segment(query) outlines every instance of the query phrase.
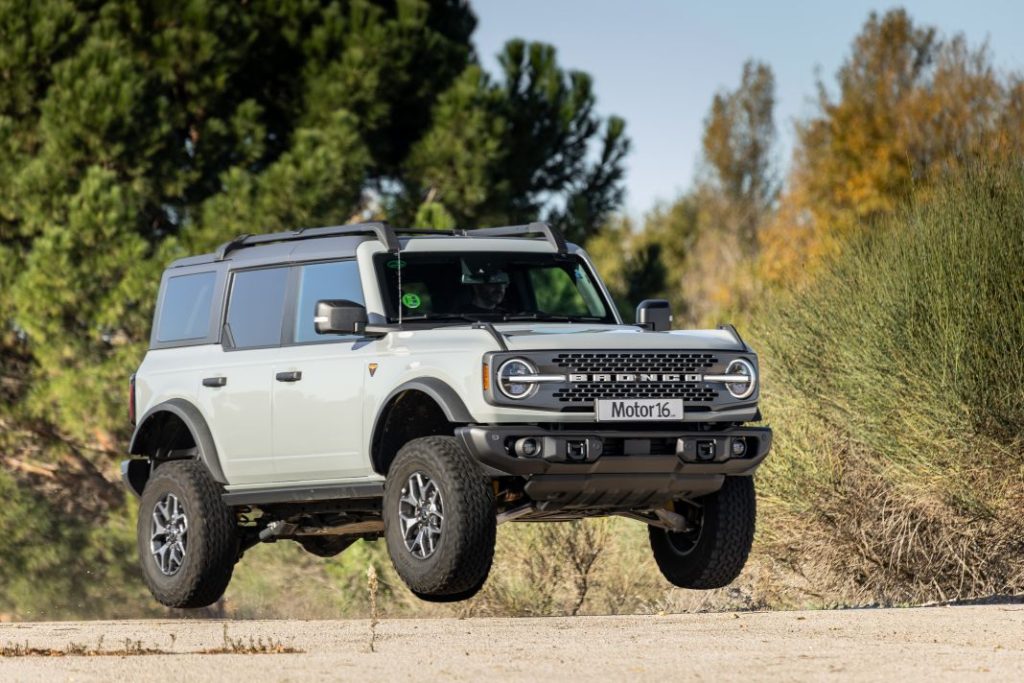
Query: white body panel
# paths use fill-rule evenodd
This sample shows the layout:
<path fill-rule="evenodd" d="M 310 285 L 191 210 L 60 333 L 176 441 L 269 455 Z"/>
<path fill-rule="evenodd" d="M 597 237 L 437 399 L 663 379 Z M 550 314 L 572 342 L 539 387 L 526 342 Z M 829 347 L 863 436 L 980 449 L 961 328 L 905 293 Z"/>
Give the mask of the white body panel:
<path fill-rule="evenodd" d="M 363 421 L 359 418 L 362 412 L 364 378 L 367 373 L 365 357 L 374 353 L 375 342 L 357 344 L 352 341 L 345 342 L 286 347 L 287 354 L 276 367 L 275 372 L 299 371 L 303 374 L 300 382 L 288 383 L 275 381 L 273 391 L 273 449 L 278 481 L 285 482 L 366 476 L 366 466 L 363 456 Z"/>
<path fill-rule="evenodd" d="M 396 332 L 379 339 L 229 351 L 216 344 L 150 350 L 136 374 L 138 414 L 172 398 L 182 398 L 197 406 L 210 427 L 230 491 L 281 483 L 298 484 L 381 479 L 372 469 L 370 456 L 373 427 L 386 401 L 404 382 L 426 378 L 439 379 L 458 393 L 475 423 L 594 422 L 594 413 L 562 413 L 489 405 L 484 399 L 481 371 L 483 354 L 501 349 L 488 331 L 461 324 L 430 329 Z M 737 349 L 737 341 L 728 331 L 706 330 L 653 334 L 622 324 L 499 324 L 510 350 L 563 349 Z M 430 238 L 409 241 L 408 251 L 509 251 L 551 252 L 550 244 L 533 240 Z M 384 311 L 372 264 L 373 255 L 385 251 L 380 242 L 362 242 L 356 251 L 367 311 L 372 321 Z M 300 370 L 302 381 L 286 383 L 275 380 L 276 373 Z M 203 387 L 202 378 L 226 376 L 224 387 Z M 586 253 L 575 250 L 586 261 Z"/>

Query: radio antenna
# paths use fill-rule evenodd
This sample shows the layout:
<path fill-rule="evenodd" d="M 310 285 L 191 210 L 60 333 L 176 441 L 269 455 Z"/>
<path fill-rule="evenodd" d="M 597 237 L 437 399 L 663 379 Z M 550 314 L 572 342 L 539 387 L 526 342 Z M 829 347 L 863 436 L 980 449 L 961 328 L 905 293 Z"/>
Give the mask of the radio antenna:
<path fill-rule="evenodd" d="M 402 270 L 403 262 L 400 253 L 400 244 L 396 251 L 397 263 L 397 289 L 398 323 L 400 327 L 403 321 L 402 300 L 403 296 L 402 291 Z"/>

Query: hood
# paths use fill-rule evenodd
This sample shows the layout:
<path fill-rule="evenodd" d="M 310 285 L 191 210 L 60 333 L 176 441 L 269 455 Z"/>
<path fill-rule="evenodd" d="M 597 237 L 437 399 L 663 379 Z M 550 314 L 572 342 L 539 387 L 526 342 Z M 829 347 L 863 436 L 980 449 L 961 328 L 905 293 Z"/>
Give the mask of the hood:
<path fill-rule="evenodd" d="M 663 332 L 644 331 L 634 326 L 617 325 L 548 323 L 525 324 L 520 323 L 495 324 L 496 329 L 504 336 L 508 348 L 513 351 L 524 350 L 628 349 L 647 350 L 721 350 L 742 351 L 746 348 L 729 330 L 686 330 Z"/>

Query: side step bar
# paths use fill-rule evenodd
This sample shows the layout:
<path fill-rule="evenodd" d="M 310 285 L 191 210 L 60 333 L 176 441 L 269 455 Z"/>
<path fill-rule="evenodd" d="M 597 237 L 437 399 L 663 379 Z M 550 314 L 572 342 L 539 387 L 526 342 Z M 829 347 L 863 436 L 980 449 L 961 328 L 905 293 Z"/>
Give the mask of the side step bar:
<path fill-rule="evenodd" d="M 298 503 L 329 500 L 379 498 L 383 496 L 384 488 L 383 482 L 369 482 L 365 483 L 279 487 L 230 492 L 224 493 L 221 498 L 229 506 L 270 504 L 275 503 Z"/>

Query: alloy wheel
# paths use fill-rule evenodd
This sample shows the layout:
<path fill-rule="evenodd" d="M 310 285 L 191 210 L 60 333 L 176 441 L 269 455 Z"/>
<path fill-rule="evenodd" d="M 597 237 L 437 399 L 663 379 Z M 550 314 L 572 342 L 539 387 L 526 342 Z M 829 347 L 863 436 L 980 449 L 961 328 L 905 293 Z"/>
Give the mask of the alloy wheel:
<path fill-rule="evenodd" d="M 184 506 L 173 493 L 166 493 L 155 505 L 152 514 L 150 549 L 158 567 L 163 575 L 171 576 L 177 573 L 183 564 L 187 548 L 188 521 Z"/>
<path fill-rule="evenodd" d="M 406 549 L 416 558 L 426 559 L 433 555 L 441 538 L 444 515 L 443 502 L 440 490 L 434 481 L 427 475 L 418 471 L 410 475 L 402 491 L 399 503 L 399 520 Z"/>

